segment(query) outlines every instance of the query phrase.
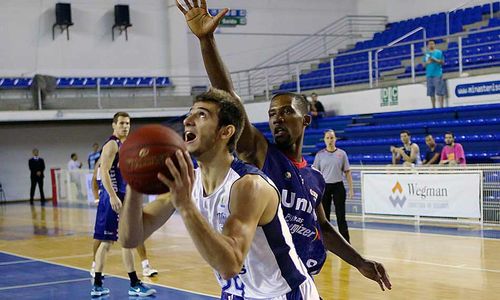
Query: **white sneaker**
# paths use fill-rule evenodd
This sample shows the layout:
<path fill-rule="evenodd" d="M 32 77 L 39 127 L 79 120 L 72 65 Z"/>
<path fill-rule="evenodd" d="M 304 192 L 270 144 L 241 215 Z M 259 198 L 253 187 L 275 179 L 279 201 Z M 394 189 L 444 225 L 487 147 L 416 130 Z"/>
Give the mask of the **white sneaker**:
<path fill-rule="evenodd" d="M 143 276 L 150 277 L 152 277 L 158 274 L 158 271 L 155 269 L 151 268 L 151 266 L 149 265 L 144 268 L 143 269 Z"/>

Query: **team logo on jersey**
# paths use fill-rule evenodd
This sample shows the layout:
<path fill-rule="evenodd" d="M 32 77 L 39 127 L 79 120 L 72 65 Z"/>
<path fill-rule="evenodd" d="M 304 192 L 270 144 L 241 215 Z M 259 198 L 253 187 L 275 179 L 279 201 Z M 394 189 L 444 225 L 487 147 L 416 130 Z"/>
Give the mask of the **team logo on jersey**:
<path fill-rule="evenodd" d="M 139 157 L 142 158 L 143 158 L 149 154 L 149 148 L 144 148 L 140 149 L 139 153 Z"/>
<path fill-rule="evenodd" d="M 291 179 L 292 176 L 290 172 L 287 172 L 284 174 L 285 178 L 286 179 L 288 180 Z"/>

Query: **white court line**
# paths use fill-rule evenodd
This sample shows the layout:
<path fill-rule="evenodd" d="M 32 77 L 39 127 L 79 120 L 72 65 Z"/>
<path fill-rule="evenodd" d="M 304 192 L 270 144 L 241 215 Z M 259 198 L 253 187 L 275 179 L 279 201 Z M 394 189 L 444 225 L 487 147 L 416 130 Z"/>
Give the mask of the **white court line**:
<path fill-rule="evenodd" d="M 369 257 L 381 260 L 389 260 L 405 262 L 419 264 L 436 266 L 443 267 L 461 269 L 470 270 L 474 271 L 487 272 L 500 273 L 500 270 L 471 267 L 467 267 L 463 264 L 459 265 L 454 265 L 435 263 L 422 261 L 407 259 L 394 258 L 386 257 L 373 256 L 369 256 Z"/>
<path fill-rule="evenodd" d="M 55 260 L 56 260 L 85 257 L 91 257 L 94 255 L 90 252 L 86 254 L 73 255 L 63 256 L 47 257 L 43 259 L 50 261 Z M 161 247 L 157 247 L 147 248 L 147 252 L 163 250 L 167 249 L 176 248 L 180 247 L 177 245 L 171 245 L 169 246 Z M 121 255 L 121 247 L 119 248 L 110 250 L 107 255 Z"/>
<path fill-rule="evenodd" d="M 370 231 L 377 231 L 387 233 L 387 232 L 402 233 L 430 236 L 441 236 L 451 238 L 477 239 L 482 240 L 487 240 L 500 242 L 500 238 L 496 238 L 484 237 L 476 236 L 458 235 L 439 233 L 435 233 L 419 232 L 411 231 L 388 229 L 361 228 L 349 226 L 349 230 Z M 395 225 L 404 225 L 398 223 Z"/>
<path fill-rule="evenodd" d="M 3 253 L 24 258 L 33 260 L 46 263 L 49 264 L 56 265 L 73 269 L 75 269 L 87 272 L 89 271 L 86 269 L 73 266 L 60 263 L 57 263 L 49 261 L 42 259 L 34 258 L 6 251 L 1 250 L 0 253 Z M 163 287 L 170 289 L 198 295 L 210 297 L 217 299 L 220 299 L 220 296 L 203 293 L 174 287 L 152 282 L 151 284 L 158 286 Z M 110 274 L 106 274 L 112 277 L 124 279 L 128 281 L 130 279 L 127 277 L 118 275 Z M 86 278 L 84 279 L 86 280 L 90 280 L 90 277 Z M 80 280 L 82 279 L 77 279 Z"/>
<path fill-rule="evenodd" d="M 30 263 L 37 262 L 33 260 L 20 260 L 16 261 L 4 262 L 0 263 L 0 266 L 16 264 Z"/>
<path fill-rule="evenodd" d="M 8 290 L 13 289 L 25 288 L 34 287 L 51 285 L 67 283 L 85 281 L 89 281 L 89 278 L 81 278 L 77 279 L 65 280 L 57 281 L 47 282 L 31 284 L 23 285 L 12 286 L 0 288 L 0 291 Z"/>

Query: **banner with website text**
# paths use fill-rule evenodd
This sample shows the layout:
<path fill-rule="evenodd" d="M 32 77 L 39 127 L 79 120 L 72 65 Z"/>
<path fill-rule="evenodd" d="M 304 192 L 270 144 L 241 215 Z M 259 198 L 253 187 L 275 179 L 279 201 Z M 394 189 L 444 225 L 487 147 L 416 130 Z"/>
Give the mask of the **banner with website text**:
<path fill-rule="evenodd" d="M 378 174 L 362 172 L 362 193 L 365 213 L 374 214 L 400 215 L 467 218 L 481 218 L 480 207 L 481 172 L 458 174 Z"/>

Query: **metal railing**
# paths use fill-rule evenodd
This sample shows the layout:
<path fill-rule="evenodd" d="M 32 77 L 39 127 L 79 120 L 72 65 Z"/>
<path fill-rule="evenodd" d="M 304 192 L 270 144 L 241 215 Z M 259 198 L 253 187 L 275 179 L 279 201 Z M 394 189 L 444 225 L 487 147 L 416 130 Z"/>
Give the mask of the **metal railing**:
<path fill-rule="evenodd" d="M 422 48 L 425 48 L 425 44 L 427 39 L 426 36 L 426 29 L 423 27 L 419 27 L 405 34 L 386 45 L 386 47 L 390 47 L 397 44 L 403 40 L 421 31 L 423 32 Z M 381 48 L 376 51 L 375 52 L 375 65 L 376 73 L 375 71 L 376 77 L 376 85 L 378 86 L 380 74 L 378 61 L 379 53 L 390 48 Z M 414 58 L 414 45 L 413 43 L 409 46 L 411 46 L 411 57 Z M 412 71 L 414 68 L 414 59 L 412 59 Z"/>
<path fill-rule="evenodd" d="M 406 83 L 424 81 L 425 67 L 420 63 L 425 50 L 420 48 L 425 39 L 418 39 L 397 44 L 342 53 L 331 56 L 322 56 L 311 59 L 297 60 L 290 63 L 283 63 L 244 70 L 231 73 L 236 91 L 247 102 L 268 100 L 273 93 L 280 89 L 301 93 L 305 90 L 320 90 L 334 92 L 342 88 L 345 91 L 374 87 L 378 76 L 380 83 L 392 82 L 391 80 L 407 79 Z M 72 109 L 125 108 L 184 107 L 190 104 L 189 97 L 202 91 L 210 85 L 207 76 L 170 76 L 173 87 L 157 88 L 57 89 L 53 95 L 47 97 L 48 104 L 44 104 L 44 109 Z M 432 37 L 437 40 L 442 39 L 446 42 L 437 46 L 446 53 L 444 69 L 454 76 L 460 76 L 466 71 L 476 68 L 484 68 L 491 67 L 491 61 L 500 67 L 499 26 L 466 32 L 462 32 L 451 35 Z M 33 109 L 30 90 L 0 90 L 0 110 L 22 110 Z M 487 37 L 480 42 L 475 38 L 468 38 L 469 35 L 482 33 Z M 450 48 L 450 42 L 456 42 L 456 48 Z M 486 48 L 486 51 L 478 52 L 478 48 Z M 392 64 L 393 60 L 397 60 L 397 64 Z M 291 86 L 283 88 L 282 84 Z M 375 66 L 375 56 L 377 61 Z"/>
<path fill-rule="evenodd" d="M 478 171 L 482 172 L 482 188 L 480 192 L 480 197 L 482 197 L 482 224 L 493 224 L 500 225 L 500 164 L 478 164 L 476 165 L 471 165 L 452 167 L 446 167 L 440 166 L 432 167 L 420 166 L 416 167 L 384 166 L 357 166 L 351 165 L 350 169 L 353 177 L 354 194 L 353 199 L 348 199 L 346 203 L 347 213 L 352 216 L 368 217 L 363 212 L 362 191 L 361 172 L 365 172 L 385 174 L 444 174 L 465 172 Z M 437 222 L 470 223 L 472 221 L 458 218 L 443 218 L 429 217 L 425 218 L 417 216 L 411 217 L 395 216 L 373 215 L 369 215 L 370 218 L 413 220 L 418 221 L 427 220 Z M 471 201 L 479 201 L 479 199 L 471 199 Z M 347 181 L 345 185 L 347 188 Z"/>
<path fill-rule="evenodd" d="M 237 92 L 245 101 L 268 100 L 270 94 L 279 89 L 283 89 L 300 93 L 305 90 L 324 89 L 330 89 L 333 93 L 339 85 L 350 86 L 361 84 L 363 88 L 374 88 L 377 74 L 383 77 L 384 73 L 399 68 L 403 72 L 395 75 L 395 79 L 408 78 L 412 82 L 416 82 L 417 77 L 425 74 L 425 68 L 421 61 L 425 50 L 418 46 L 426 42 L 424 38 L 406 42 L 401 42 L 391 45 L 348 52 L 326 57 L 296 61 L 290 64 L 286 63 L 233 72 L 232 76 Z M 500 29 L 500 27 L 492 27 L 469 32 L 462 32 L 451 35 L 432 37 L 436 40 L 445 40 L 444 44 L 438 44 L 438 48 L 444 51 L 448 50 L 449 43 L 445 41 L 457 41 L 457 57 L 447 57 L 445 52 L 445 67 L 452 62 L 456 62 L 456 66 L 450 69 L 454 72 L 458 72 L 460 77 L 465 70 L 477 67 L 488 67 L 489 63 L 471 62 L 474 58 L 485 55 L 499 55 L 500 51 L 494 47 L 486 53 L 463 52 L 467 49 L 481 45 L 493 45 L 498 44 L 498 35 L 494 35 L 490 41 L 481 44 L 463 45 L 462 41 L 470 34 L 487 33 L 492 33 Z M 399 53 L 384 57 L 381 49 L 386 49 L 405 48 Z M 341 58 L 353 57 L 358 56 L 358 61 L 341 62 Z M 396 59 L 402 60 L 399 65 L 387 65 L 390 61 Z M 375 65 L 374 55 L 379 50 L 378 69 Z M 313 79 L 308 78 L 304 75 L 311 72 L 317 72 Z M 263 76 L 256 77 L 251 74 L 258 70 Z M 294 85 L 290 87 L 280 88 L 282 83 Z M 321 83 L 314 85 L 307 84 L 313 81 Z M 407 68 L 410 68 L 410 73 L 405 72 Z"/>
<path fill-rule="evenodd" d="M 293 71 L 290 67 L 291 63 L 315 58 L 328 56 L 336 52 L 339 48 L 348 46 L 360 40 L 369 38 L 376 32 L 384 30 L 387 22 L 387 17 L 383 16 L 377 16 L 347 15 L 337 20 L 298 42 L 296 44 L 263 62 L 257 65 L 251 70 L 248 71 L 246 77 L 256 86 L 260 86 L 265 82 L 268 87 L 279 82 L 287 79 L 286 75 Z M 269 76 L 265 67 L 283 65 L 281 69 L 274 72 L 274 76 Z M 250 90 L 248 94 L 252 94 L 252 84 L 245 87 Z M 279 76 L 279 74 L 284 74 L 284 76 Z"/>

